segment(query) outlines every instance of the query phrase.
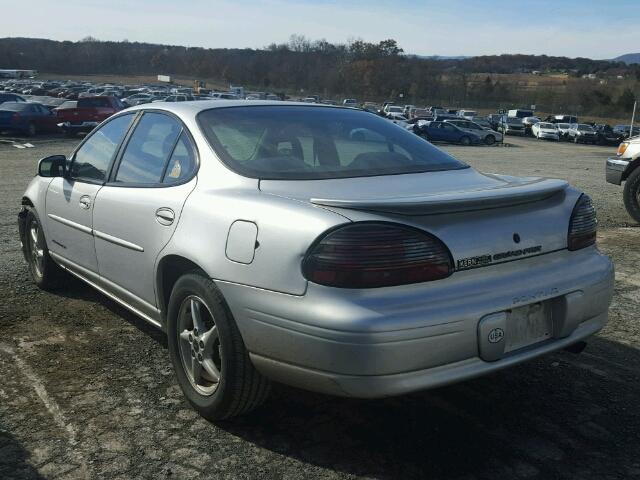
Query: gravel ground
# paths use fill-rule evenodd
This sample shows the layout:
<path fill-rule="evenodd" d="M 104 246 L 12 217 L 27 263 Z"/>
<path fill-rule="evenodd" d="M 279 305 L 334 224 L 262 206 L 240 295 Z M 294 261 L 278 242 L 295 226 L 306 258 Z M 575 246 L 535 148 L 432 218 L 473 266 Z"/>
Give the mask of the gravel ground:
<path fill-rule="evenodd" d="M 0 479 L 264 478 L 503 479 L 598 479 L 640 478 L 640 330 L 637 319 L 640 311 L 640 253 L 637 248 L 640 235 L 623 208 L 620 188 L 604 183 L 604 160 L 615 149 L 514 139 L 512 148 L 446 148 L 482 171 L 566 178 L 593 196 L 601 220 L 600 247 L 616 261 L 617 280 L 609 324 L 580 355 L 561 352 L 488 376 L 449 387 L 382 401 L 360 401 L 327 397 L 278 386 L 269 402 L 254 413 L 231 422 L 210 423 L 196 416 L 183 399 L 171 369 L 164 336 L 98 293 L 76 282 L 55 295 L 37 290 L 29 280 L 19 247 L 16 218 L 20 197 L 41 156 L 71 151 L 75 141 L 47 137 L 33 141 L 34 148 L 20 149 L 0 143 L 0 434 Z"/>

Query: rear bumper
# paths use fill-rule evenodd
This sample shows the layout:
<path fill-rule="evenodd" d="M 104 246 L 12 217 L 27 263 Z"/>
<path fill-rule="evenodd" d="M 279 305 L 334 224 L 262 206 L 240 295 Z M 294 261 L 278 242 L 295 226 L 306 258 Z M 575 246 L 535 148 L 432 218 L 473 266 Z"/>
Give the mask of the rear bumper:
<path fill-rule="evenodd" d="M 605 326 L 613 286 L 613 264 L 593 247 L 576 252 L 561 251 L 508 263 L 459 272 L 438 282 L 362 291 L 329 288 L 310 284 L 304 296 L 287 295 L 224 282 L 217 282 L 233 313 L 255 366 L 265 375 L 278 381 L 306 389 L 337 395 L 374 398 L 395 395 L 454 382 L 493 371 L 564 347 L 588 337 Z M 499 356 L 491 361 L 481 359 L 486 337 L 479 334 L 481 319 L 512 308 L 547 300 L 553 302 L 553 336 L 544 342 Z"/>
<path fill-rule="evenodd" d="M 609 157 L 606 162 L 606 182 L 614 184 L 621 185 L 622 181 L 622 178 L 630 163 L 630 160 L 617 157 Z"/>

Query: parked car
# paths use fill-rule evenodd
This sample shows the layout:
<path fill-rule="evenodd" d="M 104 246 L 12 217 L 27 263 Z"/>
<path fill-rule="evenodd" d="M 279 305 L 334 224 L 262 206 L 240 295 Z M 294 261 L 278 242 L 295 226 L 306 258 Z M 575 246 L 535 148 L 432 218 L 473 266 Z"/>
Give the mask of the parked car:
<path fill-rule="evenodd" d="M 421 125 L 416 122 L 413 132 L 431 142 L 439 142 L 456 143 L 464 146 L 473 145 L 481 144 L 481 139 L 477 134 L 466 131 L 451 123 L 438 121 L 432 121 Z"/>
<path fill-rule="evenodd" d="M 468 120 L 472 120 L 477 116 L 477 112 L 472 110 L 459 110 L 455 112 L 453 112 L 453 113 Z"/>
<path fill-rule="evenodd" d="M 556 123 L 561 123 L 574 124 L 578 123 L 578 117 L 576 116 L 561 114 L 557 114 L 555 115 L 550 115 L 545 118 L 545 122 L 553 123 L 558 124 Z"/>
<path fill-rule="evenodd" d="M 343 100 L 343 105 L 347 107 L 352 107 L 356 108 L 358 107 L 358 103 L 356 99 L 352 98 L 348 98 Z"/>
<path fill-rule="evenodd" d="M 532 125 L 532 133 L 535 138 L 540 139 L 548 139 L 558 141 L 560 140 L 560 134 L 558 129 L 556 125 L 552 123 L 548 122 L 539 122 Z"/>
<path fill-rule="evenodd" d="M 144 104 L 115 115 L 90 134 L 68 158 L 58 155 L 44 158 L 23 196 L 18 220 L 21 244 L 31 277 L 40 288 L 54 289 L 68 270 L 167 334 L 168 352 L 184 395 L 202 416 L 212 419 L 228 418 L 252 410 L 268 397 L 270 380 L 334 395 L 371 398 L 387 397 L 434 387 L 493 372 L 563 348 L 583 349 L 583 341 L 606 325 L 614 278 L 612 262 L 596 248 L 596 213 L 589 197 L 562 180 L 482 174 L 414 135 L 361 110 L 278 102 L 253 104 L 242 102 Z M 371 141 L 351 140 L 345 127 L 374 132 Z M 310 141 L 316 148 L 301 148 Z"/>
<path fill-rule="evenodd" d="M 634 133 L 630 134 L 631 130 L 631 126 L 629 125 L 617 125 L 613 127 L 613 132 L 622 134 L 624 138 L 628 138 L 632 136 L 640 135 L 640 127 L 634 126 L 633 128 L 633 132 Z"/>
<path fill-rule="evenodd" d="M 568 134 L 570 127 L 571 129 L 571 124 L 565 123 L 558 123 L 556 124 L 561 142 L 563 140 L 567 140 L 568 138 Z"/>
<path fill-rule="evenodd" d="M 163 98 L 164 99 L 153 100 L 153 102 L 158 102 L 162 101 L 167 102 L 176 102 L 193 101 L 194 97 L 190 94 L 173 94 L 175 95 L 170 95 Z"/>
<path fill-rule="evenodd" d="M 58 126 L 69 136 L 74 136 L 82 132 L 89 132 L 105 119 L 124 108 L 123 103 L 115 97 L 107 97 L 98 96 L 94 97 L 85 97 L 79 98 L 75 108 L 70 108 L 58 110 L 56 114 L 58 121 Z"/>
<path fill-rule="evenodd" d="M 597 143 L 600 145 L 613 145 L 617 146 L 626 138 L 622 133 L 614 132 L 611 126 L 607 124 L 597 124 L 594 126 L 597 136 Z"/>
<path fill-rule="evenodd" d="M 48 109 L 44 106 L 36 103 L 22 102 L 5 102 L 0 105 L 0 131 L 9 131 L 22 134 L 29 136 L 33 136 L 40 132 L 51 132 L 57 130 L 57 125 L 56 116 Z"/>
<path fill-rule="evenodd" d="M 568 131 L 568 140 L 572 141 L 575 143 L 585 143 L 596 144 L 598 140 L 598 136 L 595 130 L 591 125 L 585 124 L 572 124 Z"/>
<path fill-rule="evenodd" d="M 365 102 L 363 105 L 363 110 L 373 113 L 377 113 L 381 109 L 380 108 L 377 104 L 370 102 Z"/>
<path fill-rule="evenodd" d="M 476 135 L 487 145 L 493 145 L 496 141 L 500 142 L 503 141 L 503 136 L 501 133 L 494 131 L 490 128 L 484 127 L 473 121 L 467 120 L 461 118 L 459 119 L 448 119 L 443 121 L 455 125 L 463 130 Z"/>
<path fill-rule="evenodd" d="M 147 93 L 138 93 L 122 99 L 123 104 L 128 107 L 152 102 L 154 98 L 153 96 Z"/>
<path fill-rule="evenodd" d="M 404 115 L 396 113 L 392 113 L 388 114 L 387 119 L 391 121 L 393 123 L 404 128 L 412 128 L 412 127 L 408 122 L 408 120 Z"/>
<path fill-rule="evenodd" d="M 490 123 L 490 127 L 494 130 L 498 131 L 498 129 L 501 119 L 505 116 L 502 114 L 488 114 L 486 118 L 489 123 Z"/>
<path fill-rule="evenodd" d="M 5 92 L 0 92 L 0 105 L 6 102 L 26 102 L 25 98 L 19 95 L 13 93 Z"/>
<path fill-rule="evenodd" d="M 396 114 L 403 115 L 403 107 L 402 107 L 395 105 L 390 104 L 384 107 L 384 112 L 385 116 L 389 117 L 393 114 Z"/>
<path fill-rule="evenodd" d="M 522 118 L 530 117 L 534 116 L 534 111 L 530 109 L 513 109 L 508 111 L 507 116 L 510 117 L 524 119 Z"/>
<path fill-rule="evenodd" d="M 606 181 L 611 184 L 620 185 L 624 182 L 623 196 L 624 205 L 629 214 L 636 222 L 640 223 L 640 167 L 640 137 L 633 137 L 622 142 L 618 147 L 616 156 L 608 158 L 606 162 Z"/>
<path fill-rule="evenodd" d="M 521 119 L 516 117 L 510 117 L 503 115 L 499 122 L 497 131 L 505 135 L 516 135 L 525 136 L 525 128 L 523 124 Z"/>
<path fill-rule="evenodd" d="M 525 129 L 525 135 L 532 135 L 532 129 L 533 125 L 541 121 L 538 117 L 532 116 L 528 116 L 530 117 L 526 117 L 522 118 L 522 123 Z"/>

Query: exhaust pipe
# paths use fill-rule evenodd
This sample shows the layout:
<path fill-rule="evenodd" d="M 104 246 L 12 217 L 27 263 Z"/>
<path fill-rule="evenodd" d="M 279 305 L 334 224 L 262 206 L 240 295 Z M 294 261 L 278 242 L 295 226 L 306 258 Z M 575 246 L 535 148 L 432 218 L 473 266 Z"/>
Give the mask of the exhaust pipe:
<path fill-rule="evenodd" d="M 574 354 L 579 354 L 586 348 L 587 344 L 588 343 L 584 341 L 580 341 L 575 343 L 564 348 L 564 350 Z"/>

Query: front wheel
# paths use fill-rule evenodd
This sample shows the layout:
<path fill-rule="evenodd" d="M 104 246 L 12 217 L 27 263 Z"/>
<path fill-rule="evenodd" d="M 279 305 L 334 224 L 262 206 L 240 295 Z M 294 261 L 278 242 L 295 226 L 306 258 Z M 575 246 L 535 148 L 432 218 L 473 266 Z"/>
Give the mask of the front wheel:
<path fill-rule="evenodd" d="M 636 222 L 640 223 L 640 204 L 639 200 L 640 194 L 640 169 L 636 168 L 629 176 L 626 181 L 623 192 L 623 198 L 626 210 L 629 214 Z"/>
<path fill-rule="evenodd" d="M 469 146 L 471 142 L 470 138 L 468 136 L 464 136 L 460 138 L 460 144 L 463 146 Z"/>
<path fill-rule="evenodd" d="M 269 396 L 270 382 L 257 371 L 252 364 L 236 324 L 222 296 L 213 281 L 198 273 L 190 273 L 182 277 L 176 282 L 170 297 L 167 315 L 167 328 L 169 353 L 181 388 L 188 401 L 200 415 L 211 420 L 219 420 L 243 414 L 259 406 Z"/>
<path fill-rule="evenodd" d="M 486 145 L 492 145 L 494 144 L 496 140 L 494 135 L 487 135 L 484 140 Z"/>

